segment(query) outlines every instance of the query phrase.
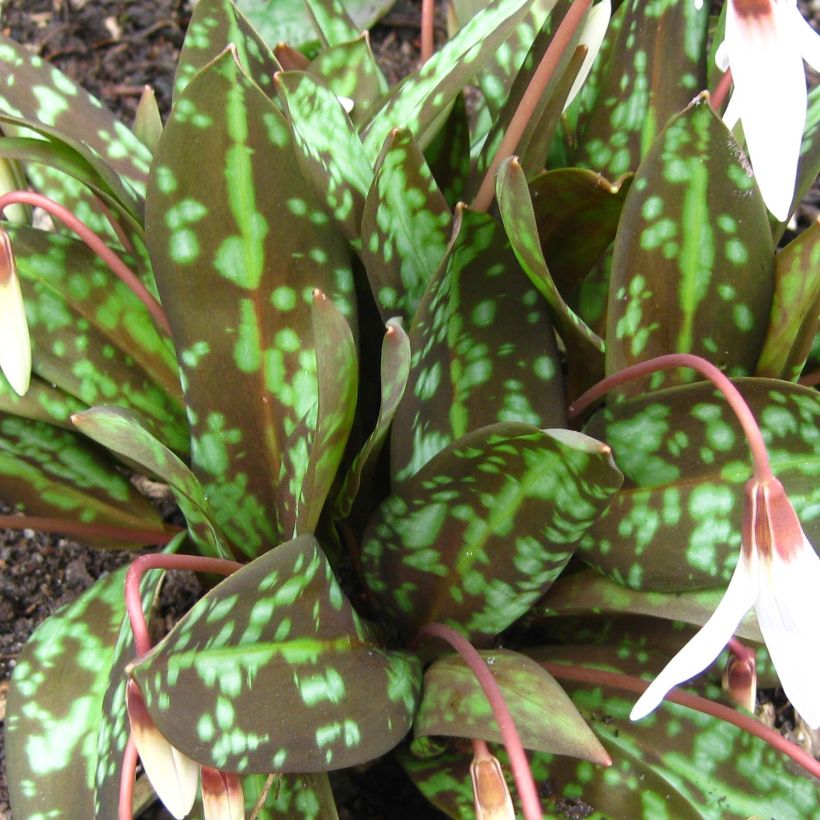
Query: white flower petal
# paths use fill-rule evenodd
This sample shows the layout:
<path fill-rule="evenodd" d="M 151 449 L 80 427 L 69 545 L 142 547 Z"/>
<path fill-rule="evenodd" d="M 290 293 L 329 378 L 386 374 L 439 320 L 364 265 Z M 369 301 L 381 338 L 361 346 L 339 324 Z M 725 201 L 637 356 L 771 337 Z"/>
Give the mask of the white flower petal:
<path fill-rule="evenodd" d="M 790 560 L 783 560 L 775 549 L 771 560 L 760 560 L 760 586 L 757 607 L 758 618 L 765 642 L 787 697 L 806 722 L 814 729 L 820 727 L 820 599 L 820 559 L 804 535 L 803 545 Z"/>
<path fill-rule="evenodd" d="M 820 71 L 820 36 L 803 16 L 798 9 L 795 7 L 788 10 L 789 17 L 792 29 L 792 36 L 798 47 L 802 57 L 815 71 Z"/>
<path fill-rule="evenodd" d="M 734 128 L 740 118 L 740 108 L 736 94 L 732 94 L 729 99 L 727 106 L 722 119 L 727 128 L 731 130 Z"/>
<path fill-rule="evenodd" d="M 29 388 L 31 372 L 31 345 L 22 294 L 12 255 L 10 241 L 7 234 L 3 231 L 0 235 L 0 368 L 17 395 L 23 396 Z"/>
<path fill-rule="evenodd" d="M 659 705 L 668 691 L 676 685 L 692 678 L 712 663 L 734 633 L 739 623 L 757 599 L 757 557 L 754 553 L 749 559 L 742 552 L 723 599 L 707 622 L 674 657 L 651 683 L 635 704 L 630 714 L 631 720 L 638 720 L 650 713 Z"/>
<path fill-rule="evenodd" d="M 715 59 L 716 66 L 723 72 L 727 71 L 729 67 L 729 56 L 725 40 L 721 42 L 716 50 Z"/>
<path fill-rule="evenodd" d="M 733 79 L 751 163 L 765 203 L 774 216 L 782 222 L 788 219 L 794 194 L 795 181 L 807 105 L 807 96 L 802 57 L 791 36 L 792 28 L 789 17 L 789 9 L 779 3 L 772 3 L 769 14 L 739 13 L 737 9 L 746 0 L 730 0 L 726 20 L 726 42 Z"/>
<path fill-rule="evenodd" d="M 589 50 L 573 83 L 564 106 L 564 112 L 568 108 L 581 89 L 591 70 L 602 45 L 611 17 L 611 0 L 605 0 L 592 7 L 587 14 L 579 38 L 579 45 L 585 45 Z"/>

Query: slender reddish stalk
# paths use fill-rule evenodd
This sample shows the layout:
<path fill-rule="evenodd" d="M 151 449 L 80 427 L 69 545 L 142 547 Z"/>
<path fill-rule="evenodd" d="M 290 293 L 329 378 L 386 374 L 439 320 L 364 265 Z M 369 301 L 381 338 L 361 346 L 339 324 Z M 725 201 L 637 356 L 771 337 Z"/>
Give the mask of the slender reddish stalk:
<path fill-rule="evenodd" d="M 145 530 L 101 524 L 89 524 L 67 519 L 20 515 L 0 515 L 0 528 L 19 530 L 29 529 L 39 531 L 94 538 L 105 538 L 145 545 L 165 545 L 181 531 L 178 527 L 167 531 Z"/>
<path fill-rule="evenodd" d="M 800 378 L 798 382 L 800 385 L 810 387 L 820 385 L 820 370 L 816 370 Z"/>
<path fill-rule="evenodd" d="M 728 69 L 720 78 L 714 90 L 710 96 L 710 103 L 712 110 L 718 113 L 723 106 L 729 92 L 732 82 L 732 76 L 731 69 Z"/>
<path fill-rule="evenodd" d="M 82 240 L 143 303 L 151 314 L 155 322 L 166 335 L 171 335 L 170 325 L 163 309 L 160 304 L 123 260 L 113 251 L 104 242 L 98 235 L 67 209 L 44 195 L 30 191 L 13 191 L 0 196 L 0 215 L 7 206 L 14 204 L 26 204 L 41 208 L 62 222 Z"/>
<path fill-rule="evenodd" d="M 538 66 L 511 119 L 503 138 L 488 168 L 472 204 L 473 209 L 486 211 L 494 198 L 496 172 L 502 161 L 513 155 L 540 99 L 552 78 L 562 57 L 569 47 L 593 0 L 575 0 L 556 31 Z"/>
<path fill-rule="evenodd" d="M 712 716 L 732 724 L 763 740 L 779 751 L 785 754 L 816 778 L 820 778 L 820 763 L 810 754 L 783 736 L 776 730 L 766 726 L 751 716 L 705 698 L 687 693 L 677 689 L 673 689 L 664 696 L 666 700 Z M 642 694 L 650 683 L 637 677 L 574 665 L 546 662 L 540 664 L 555 678 L 586 683 L 590 683 Z"/>
<path fill-rule="evenodd" d="M 589 407 L 613 388 L 658 371 L 682 368 L 694 369 L 714 384 L 723 395 L 734 412 L 745 433 L 754 462 L 755 479 L 761 483 L 774 480 L 765 443 L 759 427 L 748 405 L 732 382 L 716 367 L 706 360 L 696 355 L 684 353 L 676 353 L 657 357 L 623 369 L 599 382 L 575 400 L 568 408 L 568 416 L 570 420 L 577 418 Z"/>
<path fill-rule="evenodd" d="M 133 738 L 133 734 L 129 733 L 128 741 L 123 756 L 120 782 L 118 808 L 118 820 L 132 820 L 133 814 L 133 798 L 137 759 L 138 755 L 135 743 Z"/>
<path fill-rule="evenodd" d="M 540 802 L 526 755 L 511 714 L 498 685 L 488 666 L 473 646 L 460 633 L 445 625 L 437 623 L 423 625 L 419 630 L 414 643 L 418 643 L 423 637 L 435 637 L 446 641 L 457 651 L 476 677 L 495 716 L 509 757 L 512 770 L 526 820 L 540 820 L 542 816 Z"/>
<path fill-rule="evenodd" d="M 151 642 L 140 596 L 140 583 L 143 573 L 151 569 L 184 570 L 229 575 L 241 568 L 243 564 L 226 559 L 221 559 L 198 556 L 163 554 L 141 555 L 132 563 L 126 575 L 125 588 L 126 607 L 135 641 L 136 657 L 140 658 L 150 650 Z"/>
<path fill-rule="evenodd" d="M 433 54 L 434 50 L 434 0 L 422 0 L 421 13 L 421 46 L 420 55 L 422 64 L 427 62 Z"/>

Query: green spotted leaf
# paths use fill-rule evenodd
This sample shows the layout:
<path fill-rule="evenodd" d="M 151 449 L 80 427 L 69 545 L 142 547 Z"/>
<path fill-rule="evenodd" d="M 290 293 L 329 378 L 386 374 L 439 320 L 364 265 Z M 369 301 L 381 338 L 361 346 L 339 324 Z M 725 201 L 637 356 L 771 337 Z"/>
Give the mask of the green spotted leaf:
<path fill-rule="evenodd" d="M 408 731 L 416 705 L 420 682 L 420 664 L 413 655 L 383 650 L 371 637 L 342 592 L 323 553 L 313 536 L 302 536 L 256 559 L 207 593 L 154 650 L 131 669 L 157 727 L 172 744 L 199 762 L 236 772 L 319 772 L 355 765 L 379 756 L 393 748 Z"/>
<path fill-rule="evenodd" d="M 140 412 L 155 424 L 159 437 L 180 454 L 188 451 L 188 431 L 183 415 L 177 368 L 169 341 L 156 327 L 145 305 L 81 242 L 50 232 L 20 227 L 8 228 L 21 281 L 32 344 L 32 370 L 53 389 L 37 394 L 56 423 L 66 424 L 76 402 L 86 405 L 115 404 Z M 5 383 L 0 388 L 0 395 L 5 397 L 9 391 Z"/>
<path fill-rule="evenodd" d="M 625 478 L 624 486 L 581 542 L 578 555 L 615 580 L 637 590 L 677 591 L 722 586 L 728 582 L 739 554 L 745 481 L 751 477 L 751 462 L 746 441 L 731 409 L 710 384 L 699 383 L 660 391 L 610 407 L 596 414 L 584 428 L 585 432 L 608 443 Z M 820 463 L 820 403 L 816 391 L 786 382 L 754 378 L 735 381 L 762 428 L 775 474 L 783 482 L 807 535 L 814 544 L 820 540 L 820 496 L 816 479 Z"/>
<path fill-rule="evenodd" d="M 467 434 L 436 455 L 411 478 L 401 483 L 373 515 L 362 538 L 362 561 L 368 586 L 408 635 L 427 622 L 444 622 L 462 630 L 475 642 L 487 642 L 526 612 L 563 570 L 575 550 L 575 545 L 605 507 L 623 479 L 611 460 L 608 447 L 581 434 L 565 430 L 540 430 L 526 424 L 490 425 Z"/>
<path fill-rule="evenodd" d="M 820 314 L 820 222 L 815 221 L 811 226 L 779 252 L 775 258 L 775 284 L 771 316 L 765 341 L 757 366 L 756 375 L 793 381 L 799 378 L 808 357 L 817 331 Z"/>
<path fill-rule="evenodd" d="M 167 532 L 157 512 L 134 488 L 105 453 L 77 434 L 49 424 L 0 413 L 0 498 L 11 500 L 17 509 L 29 515 L 77 519 L 85 525 L 102 525 L 133 531 L 136 538 L 147 544 L 166 540 Z M 108 536 L 97 539 L 83 538 L 105 548 L 134 547 L 134 539 L 122 541 Z"/>
<path fill-rule="evenodd" d="M 574 363 L 594 373 L 602 367 L 602 363 L 596 366 L 595 361 L 600 362 L 604 349 L 604 342 L 569 307 L 561 295 L 553 279 L 543 254 L 535 213 L 523 169 L 515 157 L 501 164 L 497 179 L 497 195 L 499 208 L 506 232 L 519 263 L 531 281 L 547 302 L 554 323 L 566 346 L 571 367 Z"/>
<path fill-rule="evenodd" d="M 425 150 L 425 158 L 446 202 L 451 209 L 455 208 L 458 202 L 464 201 L 464 194 L 471 169 L 470 148 L 471 142 L 470 127 L 464 95 L 459 93 L 455 98 L 446 119 Z"/>
<path fill-rule="evenodd" d="M 375 176 L 364 203 L 361 231 L 361 256 L 366 268 L 370 285 L 383 319 L 399 316 L 407 322 L 411 321 L 430 279 L 444 258 L 450 236 L 452 215 L 425 160 L 410 131 L 406 129 L 394 129 L 390 134 L 377 164 Z"/>
<path fill-rule="evenodd" d="M 354 514 L 354 506 L 360 509 L 374 504 L 372 498 L 362 498 L 361 495 L 372 491 L 371 482 L 375 474 L 377 460 L 387 439 L 392 421 L 405 390 L 410 370 L 410 345 L 408 337 L 398 319 L 392 319 L 387 321 L 387 330 L 384 337 L 381 360 L 381 402 L 375 427 L 354 459 L 345 477 L 344 482 L 335 502 L 334 515 L 335 520 L 345 519 Z"/>
<path fill-rule="evenodd" d="M 671 116 L 682 110 L 705 85 L 706 64 L 705 51 L 710 8 L 706 3 L 699 9 L 692 3 L 663 0 L 627 0 L 613 16 L 614 26 L 604 47 L 594 103 L 578 124 L 578 148 L 574 164 L 596 171 L 611 179 L 635 170 Z"/>
<path fill-rule="evenodd" d="M 44 60 L 10 39 L 0 38 L 0 111 L 11 116 L 26 118 L 47 127 L 57 129 L 63 137 L 83 144 L 96 153 L 109 165 L 139 194 L 143 194 L 151 161 L 151 152 L 136 136 L 97 100 Z"/>
<path fill-rule="evenodd" d="M 524 655 L 507 650 L 492 650 L 480 652 L 495 679 L 508 706 L 525 748 L 570 756 L 606 764 L 608 756 L 559 684 L 536 662 Z M 435 735 L 482 739 L 496 743 L 502 743 L 502 736 L 491 707 L 473 672 L 456 653 L 438 659 L 425 671 L 422 698 L 414 724 L 414 736 Z"/>
<path fill-rule="evenodd" d="M 191 536 L 203 554 L 227 558 L 227 541 L 213 522 L 213 516 L 203 490 L 197 478 L 179 458 L 147 430 L 139 418 L 124 409 L 113 408 L 93 408 L 72 416 L 73 425 L 87 436 L 133 464 L 138 469 L 156 477 L 169 485 L 186 520 Z"/>
<path fill-rule="evenodd" d="M 245 76 L 230 49 L 198 74 L 177 101 L 157 149 L 147 204 L 147 239 L 180 360 L 192 429 L 192 468 L 201 482 L 220 528 L 235 546 L 251 558 L 294 534 L 297 500 L 309 465 L 308 442 L 316 429 L 319 392 L 312 313 L 313 292 L 319 288 L 348 319 L 355 320 L 348 252 L 299 173 L 288 126 L 276 106 Z M 293 446 L 292 431 L 302 423 L 306 432 Z M 213 172 L 202 174 L 201 156 L 208 156 Z M 195 140 L 198 153 L 186 149 Z"/>
<path fill-rule="evenodd" d="M 346 10 L 346 3 L 341 0 L 304 0 L 307 10 L 322 43 L 326 47 L 333 47 L 352 40 L 358 36 L 359 32 Z"/>
<path fill-rule="evenodd" d="M 87 405 L 70 394 L 46 381 L 33 373 L 30 385 L 25 395 L 21 397 L 13 390 L 4 376 L 0 377 L 0 410 L 15 416 L 48 423 L 71 429 L 70 415 L 86 409 Z"/>
<path fill-rule="evenodd" d="M 446 256 L 426 290 L 409 331 L 413 362 L 407 388 L 393 423 L 391 446 L 391 469 L 396 482 L 409 478 L 438 452 L 469 431 L 499 422 L 522 422 L 542 427 L 564 427 L 566 418 L 559 361 L 546 304 L 521 271 L 500 224 L 490 216 L 461 207 L 456 210 L 454 236 Z"/>
<path fill-rule="evenodd" d="M 366 33 L 349 42 L 344 42 L 330 48 L 325 49 L 310 62 L 306 69 L 309 73 L 318 76 L 336 96 L 352 101 L 353 106 L 350 117 L 353 124 L 357 125 L 365 121 L 379 100 L 388 90 L 387 82 L 372 52 L 368 36 Z"/>
<path fill-rule="evenodd" d="M 700 96 L 660 134 L 643 161 L 626 198 L 614 248 L 607 318 L 606 374 L 664 353 L 683 352 L 701 355 L 734 376 L 754 373 L 770 316 L 774 279 L 774 262 L 766 207 L 731 135 L 710 108 L 706 97 Z M 652 387 L 695 379 L 690 372 L 677 371 L 652 378 Z M 638 388 L 631 386 L 618 389 L 633 396 Z"/>
<path fill-rule="evenodd" d="M 95 816 L 94 803 L 97 766 L 102 763 L 96 741 L 102 706 L 115 653 L 114 647 L 125 613 L 123 587 L 126 567 L 99 580 L 75 601 L 59 610 L 38 627 L 23 649 L 17 661 L 8 695 L 5 741 L 10 801 L 16 817 L 42 817 L 70 819 Z"/>
<path fill-rule="evenodd" d="M 358 240 L 365 198 L 372 182 L 373 172 L 354 128 L 338 97 L 327 87 L 305 72 L 288 71 L 276 74 L 276 86 L 292 125 L 297 157 L 304 176 L 349 241 Z"/>
<path fill-rule="evenodd" d="M 231 44 L 235 50 L 236 59 L 251 78 L 269 97 L 273 96 L 273 76 L 281 67 L 268 46 L 238 7 L 242 5 L 226 0 L 199 0 L 194 8 L 177 65 L 174 81 L 174 100 L 178 98 L 199 70 L 216 58 Z"/>
<path fill-rule="evenodd" d="M 431 57 L 423 66 L 392 89 L 383 106 L 376 110 L 368 123 L 363 127 L 362 134 L 367 155 L 372 161 L 376 160 L 389 133 L 395 127 L 408 128 L 423 149 L 435 135 L 435 126 L 442 114 L 467 83 L 492 57 L 526 13 L 532 0 L 491 0 L 481 12 L 477 14 L 444 46 Z"/>

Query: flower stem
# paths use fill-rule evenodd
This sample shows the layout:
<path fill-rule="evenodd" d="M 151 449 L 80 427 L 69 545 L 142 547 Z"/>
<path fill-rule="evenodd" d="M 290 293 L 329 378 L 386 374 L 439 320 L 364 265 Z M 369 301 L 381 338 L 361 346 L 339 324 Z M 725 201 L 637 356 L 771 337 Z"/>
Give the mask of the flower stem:
<path fill-rule="evenodd" d="M 525 131 L 539 100 L 553 77 L 563 55 L 569 47 L 593 0 L 575 0 L 558 27 L 513 115 L 502 140 L 487 170 L 472 204 L 473 208 L 480 211 L 487 211 L 494 197 L 496 172 L 501 163 L 514 153 Z"/>
<path fill-rule="evenodd" d="M 744 714 L 722 704 L 672 688 L 663 699 L 712 716 L 729 723 L 759 738 L 789 757 L 814 777 L 820 778 L 820 763 L 813 756 L 772 728 L 768 727 L 749 715 Z M 642 694 L 648 687 L 650 683 L 637 677 L 580 666 L 560 663 L 541 662 L 542 666 L 555 678 L 585 683 L 590 683 Z"/>
<path fill-rule="evenodd" d="M 475 675 L 496 718 L 508 756 L 526 820 L 540 820 L 542 816 L 540 802 L 525 751 L 511 714 L 498 685 L 487 664 L 466 638 L 452 628 L 439 623 L 429 623 L 419 629 L 414 643 L 419 643 L 423 637 L 436 637 L 449 643 L 459 654 Z"/>
<path fill-rule="evenodd" d="M 694 369 L 714 384 L 726 399 L 744 431 L 750 448 L 754 463 L 754 476 L 756 481 L 764 483 L 774 479 L 770 465 L 766 445 L 759 427 L 749 406 L 732 382 L 715 366 L 706 360 L 696 355 L 684 353 L 676 353 L 660 356 L 628 367 L 602 380 L 576 399 L 568 408 L 568 416 L 570 420 L 577 418 L 589 407 L 613 388 L 655 372 L 680 368 L 689 368 Z"/>
<path fill-rule="evenodd" d="M 434 4 L 435 0 L 422 0 L 421 13 L 421 39 L 420 58 L 422 64 L 426 63 L 432 56 L 434 51 Z"/>
<path fill-rule="evenodd" d="M 140 585 L 142 574 L 151 569 L 182 570 L 230 575 L 244 565 L 230 560 L 197 556 L 156 553 L 138 557 L 131 565 L 126 575 L 125 588 L 126 607 L 135 641 L 136 657 L 141 658 L 151 649 L 151 641 L 141 602 Z"/>
<path fill-rule="evenodd" d="M 120 775 L 120 782 L 118 808 L 118 820 L 132 820 L 133 814 L 133 798 L 137 759 L 138 755 L 132 732 L 130 733 L 123 756 L 122 767 Z"/>
<path fill-rule="evenodd" d="M 147 289 L 136 275 L 116 253 L 109 248 L 101 238 L 70 211 L 51 199 L 39 193 L 19 190 L 6 193 L 0 197 L 0 215 L 8 205 L 19 204 L 26 204 L 41 208 L 62 222 L 79 237 L 144 304 L 157 324 L 167 336 L 171 335 L 170 325 L 163 309 L 158 301 Z"/>
<path fill-rule="evenodd" d="M 168 531 L 158 530 L 143 530 L 127 527 L 99 524 L 88 524 L 68 519 L 21 515 L 0 515 L 0 528 L 19 530 L 29 529 L 39 531 L 91 538 L 104 538 L 144 545 L 165 545 L 181 531 L 178 527 Z"/>

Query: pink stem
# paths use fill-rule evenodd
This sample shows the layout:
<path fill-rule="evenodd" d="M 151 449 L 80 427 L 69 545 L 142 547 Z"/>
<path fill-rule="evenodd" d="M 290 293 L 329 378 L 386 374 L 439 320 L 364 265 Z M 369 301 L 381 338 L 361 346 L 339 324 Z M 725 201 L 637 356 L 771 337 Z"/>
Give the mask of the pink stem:
<path fill-rule="evenodd" d="M 422 0 L 421 13 L 421 45 L 420 56 L 422 64 L 426 63 L 432 56 L 434 51 L 434 0 Z"/>
<path fill-rule="evenodd" d="M 138 756 L 133 734 L 129 734 L 128 741 L 124 752 L 120 780 L 118 811 L 118 820 L 132 820 L 133 814 L 133 797 L 137 758 Z"/>
<path fill-rule="evenodd" d="M 734 725 L 765 741 L 774 748 L 785 754 L 816 778 L 820 778 L 820 763 L 810 754 L 787 739 L 776 730 L 766 726 L 750 716 L 704 698 L 684 692 L 678 689 L 673 689 L 665 695 L 665 699 L 712 716 Z M 542 666 L 555 677 L 561 679 L 607 686 L 640 694 L 648 688 L 649 683 L 637 677 L 574 665 L 558 663 L 542 662 Z"/>
<path fill-rule="evenodd" d="M 514 153 L 538 103 L 554 74 L 563 55 L 569 47 L 593 0 L 575 0 L 556 31 L 538 66 L 511 119 L 503 138 L 488 168 L 472 204 L 473 209 L 484 211 L 488 209 L 494 197 L 496 172 L 501 162 Z"/>
<path fill-rule="evenodd" d="M 151 569 L 184 570 L 229 575 L 241 568 L 242 564 L 230 560 L 188 555 L 156 554 L 142 555 L 133 561 L 126 575 L 125 588 L 126 607 L 134 636 L 137 658 L 144 656 L 151 648 L 151 642 L 140 595 L 140 583 L 143 573 Z"/>
<path fill-rule="evenodd" d="M 447 626 L 439 623 L 429 623 L 419 629 L 414 644 L 424 637 L 437 637 L 447 642 L 457 651 L 476 677 L 495 716 L 508 754 L 517 789 L 521 800 L 525 818 L 529 820 L 540 820 L 542 816 L 540 802 L 532 776 L 529 763 L 511 714 L 498 685 L 488 666 L 473 646 L 459 633 Z"/>
<path fill-rule="evenodd" d="M 740 661 L 745 663 L 752 662 L 756 662 L 756 656 L 755 652 L 740 641 L 735 636 L 731 637 L 727 643 L 727 647 L 734 656 Z"/>
<path fill-rule="evenodd" d="M 129 253 L 133 252 L 133 246 L 123 227 L 103 200 L 97 195 L 95 199 L 98 206 L 106 218 L 123 247 Z"/>
<path fill-rule="evenodd" d="M 175 528 L 169 531 L 145 530 L 101 524 L 89 524 L 67 519 L 20 515 L 0 515 L 0 528 L 19 530 L 29 529 L 38 531 L 92 538 L 104 538 L 129 542 L 144 545 L 165 545 L 182 530 Z"/>
<path fill-rule="evenodd" d="M 26 204 L 41 208 L 64 223 L 69 229 L 76 233 L 89 248 L 107 264 L 110 269 L 143 303 L 151 314 L 158 326 L 169 336 L 171 335 L 170 325 L 162 307 L 134 273 L 115 252 L 111 250 L 99 236 L 67 209 L 42 194 L 29 191 L 13 191 L 0 196 L 0 214 L 8 206 L 14 204 Z"/>
<path fill-rule="evenodd" d="M 770 482 L 774 478 L 770 465 L 766 446 L 759 427 L 748 405 L 732 382 L 715 366 L 701 357 L 685 353 L 675 353 L 660 356 L 623 369 L 599 382 L 575 400 L 568 408 L 568 416 L 570 420 L 575 419 L 612 388 L 658 371 L 682 368 L 693 368 L 714 384 L 723 395 L 734 412 L 745 433 L 753 457 L 755 478 L 760 483 Z"/>
<path fill-rule="evenodd" d="M 720 78 L 716 86 L 714 91 L 710 96 L 710 103 L 713 111 L 718 112 L 723 106 L 728 94 L 732 81 L 732 76 L 731 69 L 728 69 Z"/>

